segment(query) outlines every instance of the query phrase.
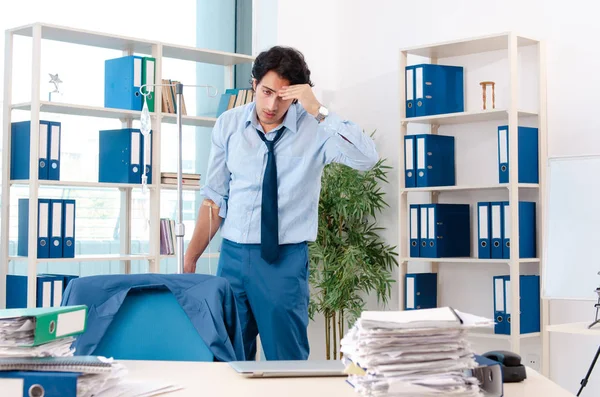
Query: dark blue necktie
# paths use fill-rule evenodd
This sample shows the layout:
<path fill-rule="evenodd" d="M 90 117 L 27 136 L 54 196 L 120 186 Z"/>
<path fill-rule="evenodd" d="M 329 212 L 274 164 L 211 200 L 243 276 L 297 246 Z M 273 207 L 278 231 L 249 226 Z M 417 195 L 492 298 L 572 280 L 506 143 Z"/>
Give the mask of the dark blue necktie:
<path fill-rule="evenodd" d="M 258 135 L 265 143 L 268 149 L 267 156 L 267 163 L 264 175 L 262 190 L 261 221 L 261 255 L 264 260 L 269 263 L 273 263 L 278 259 L 279 253 L 278 228 L 278 204 L 277 171 L 274 150 L 275 143 L 279 140 L 285 128 L 281 128 L 277 132 L 274 139 L 270 141 L 266 139 L 265 134 L 257 130 Z"/>

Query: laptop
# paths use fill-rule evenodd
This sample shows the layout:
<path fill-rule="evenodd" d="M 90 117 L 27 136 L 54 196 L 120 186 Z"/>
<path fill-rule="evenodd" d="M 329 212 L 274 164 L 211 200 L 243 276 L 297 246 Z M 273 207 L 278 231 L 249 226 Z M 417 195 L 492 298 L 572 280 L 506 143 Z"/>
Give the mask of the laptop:
<path fill-rule="evenodd" d="M 345 365 L 339 360 L 274 360 L 270 361 L 233 361 L 228 363 L 236 372 L 245 377 L 252 378 L 279 377 L 315 377 L 338 376 L 348 376 L 344 373 Z"/>

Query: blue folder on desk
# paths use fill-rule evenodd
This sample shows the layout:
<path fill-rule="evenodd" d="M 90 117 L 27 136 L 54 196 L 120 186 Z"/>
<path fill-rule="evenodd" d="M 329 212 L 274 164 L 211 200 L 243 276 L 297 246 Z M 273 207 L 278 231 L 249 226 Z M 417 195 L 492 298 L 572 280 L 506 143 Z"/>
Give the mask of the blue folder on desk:
<path fill-rule="evenodd" d="M 121 183 L 140 184 L 143 164 L 143 148 L 142 135 L 140 129 L 126 128 L 125 129 L 109 130 L 104 130 L 100 131 L 99 140 L 99 182 L 112 183 Z"/>
<path fill-rule="evenodd" d="M 78 377 L 82 374 L 71 372 L 54 372 L 32 371 L 0 371 L 0 388 L 2 397 L 30 397 L 34 396 L 53 397 L 77 397 L 77 385 Z"/>
<path fill-rule="evenodd" d="M 142 63 L 143 57 L 131 55 L 105 61 L 105 77 L 104 106 L 108 108 L 114 108 L 138 111 L 141 111 L 143 102 L 140 90 L 142 83 Z"/>

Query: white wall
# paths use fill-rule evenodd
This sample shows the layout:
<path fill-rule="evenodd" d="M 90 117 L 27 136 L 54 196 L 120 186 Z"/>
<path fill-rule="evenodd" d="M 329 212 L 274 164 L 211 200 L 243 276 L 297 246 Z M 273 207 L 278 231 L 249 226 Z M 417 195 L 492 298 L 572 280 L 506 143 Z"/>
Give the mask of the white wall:
<path fill-rule="evenodd" d="M 546 40 L 547 46 L 549 156 L 600 153 L 599 118 L 585 117 L 586 111 L 593 115 L 600 79 L 595 72 L 600 64 L 595 37 L 600 33 L 590 1 L 572 0 L 568 7 L 542 0 L 487 2 L 472 0 L 437 1 L 375 0 L 366 1 L 352 0 L 304 0 L 301 7 L 294 1 L 279 1 L 277 13 L 277 43 L 294 46 L 303 51 L 310 66 L 319 98 L 333 110 L 357 122 L 367 131 L 378 129 L 377 143 L 380 154 L 396 168 L 399 140 L 398 60 L 400 48 L 507 31 Z M 483 123 L 444 129 L 439 132 L 456 136 L 458 183 L 494 183 L 497 177 L 495 167 L 496 124 Z M 444 302 L 489 316 L 491 301 L 491 275 L 509 272 L 505 266 L 488 267 L 457 265 L 441 265 L 442 288 L 440 292 Z M 600 339 L 555 335 L 551 339 L 551 378 L 575 393 L 590 363 Z M 485 76 L 497 81 L 499 85 L 497 95 L 498 107 L 505 103 L 506 78 L 504 54 L 490 53 L 482 57 L 447 61 L 468 63 L 467 82 L 467 109 L 479 108 L 478 82 Z M 521 75 L 520 106 L 537 108 L 536 81 L 532 78 L 536 60 L 535 52 L 521 51 L 520 71 Z M 554 302 L 551 306 L 551 322 L 588 321 L 594 317 L 593 303 L 585 302 Z M 397 172 L 389 176 L 393 183 L 386 187 L 387 199 L 393 206 L 379 219 L 386 229 L 385 237 L 390 243 L 397 244 Z M 312 357 L 322 357 L 323 345 L 322 323 L 311 324 Z M 441 196 L 440 201 L 474 203 L 478 200 L 493 200 L 495 196 L 453 194 Z M 596 369 L 584 395 L 598 395 L 600 391 L 600 369 Z M 522 354 L 539 354 L 539 339 L 522 342 Z M 496 348 L 508 349 L 509 345 L 495 345 L 490 341 L 477 341 L 475 347 L 480 351 Z M 533 272 L 536 268 L 524 267 L 524 273 Z M 524 124 L 536 124 L 534 120 L 523 120 Z M 523 199 L 535 199 L 528 194 Z M 411 265 L 409 271 L 418 270 Z"/>

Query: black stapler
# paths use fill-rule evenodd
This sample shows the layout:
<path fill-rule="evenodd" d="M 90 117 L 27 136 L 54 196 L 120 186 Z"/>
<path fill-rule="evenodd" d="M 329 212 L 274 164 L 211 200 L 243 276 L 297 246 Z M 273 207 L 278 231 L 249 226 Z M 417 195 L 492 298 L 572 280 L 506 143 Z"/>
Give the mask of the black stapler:
<path fill-rule="evenodd" d="M 515 353 L 507 351 L 492 351 L 484 354 L 482 356 L 497 362 L 500 363 L 502 370 L 503 383 L 509 383 L 520 382 L 526 379 L 526 371 L 525 366 L 521 364 L 521 357 Z"/>

